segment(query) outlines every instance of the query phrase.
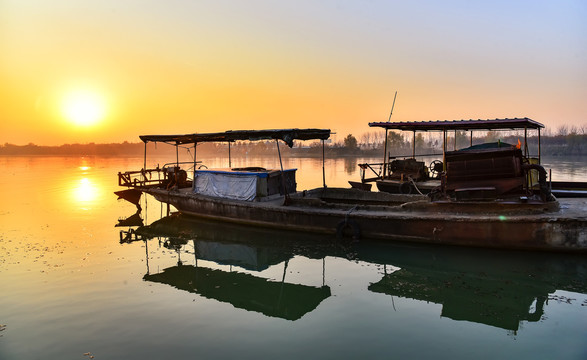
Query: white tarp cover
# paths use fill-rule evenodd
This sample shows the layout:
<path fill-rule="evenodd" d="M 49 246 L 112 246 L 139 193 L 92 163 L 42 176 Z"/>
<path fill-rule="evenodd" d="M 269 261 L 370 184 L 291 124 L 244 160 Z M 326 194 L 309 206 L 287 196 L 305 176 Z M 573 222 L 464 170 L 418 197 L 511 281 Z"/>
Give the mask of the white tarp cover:
<path fill-rule="evenodd" d="M 249 175 L 236 174 L 212 172 L 197 172 L 195 182 L 194 192 L 205 195 L 231 199 L 253 201 L 257 193 L 257 183 L 258 177 L 253 174 Z"/>

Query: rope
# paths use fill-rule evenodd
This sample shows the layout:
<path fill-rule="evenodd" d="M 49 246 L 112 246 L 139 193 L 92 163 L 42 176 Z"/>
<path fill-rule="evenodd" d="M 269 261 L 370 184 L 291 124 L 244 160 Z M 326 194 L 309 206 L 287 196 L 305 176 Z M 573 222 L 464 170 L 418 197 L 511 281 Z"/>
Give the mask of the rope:
<path fill-rule="evenodd" d="M 345 224 L 348 223 L 348 219 L 351 213 L 352 212 L 357 209 L 358 205 L 355 205 L 354 207 L 347 211 L 347 213 L 345 215 Z"/>
<path fill-rule="evenodd" d="M 424 195 L 419 189 L 414 181 L 411 176 L 408 176 L 408 179 L 412 184 L 416 190 L 420 195 Z"/>

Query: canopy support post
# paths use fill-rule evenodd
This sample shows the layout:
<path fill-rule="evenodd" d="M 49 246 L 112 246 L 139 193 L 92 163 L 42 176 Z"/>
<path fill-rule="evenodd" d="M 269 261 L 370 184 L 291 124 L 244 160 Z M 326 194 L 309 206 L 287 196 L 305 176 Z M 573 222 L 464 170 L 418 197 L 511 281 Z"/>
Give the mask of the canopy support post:
<path fill-rule="evenodd" d="M 196 176 L 197 157 L 197 143 L 194 138 L 194 146 L 193 165 L 193 170 L 192 185 L 192 189 L 195 190 Z"/>
<path fill-rule="evenodd" d="M 385 131 L 384 150 L 383 167 L 382 176 L 382 180 L 385 179 L 386 174 L 387 154 L 387 150 L 388 134 L 388 130 L 386 127 Z"/>
<path fill-rule="evenodd" d="M 147 143 L 145 140 L 144 145 L 144 158 L 143 175 L 143 179 L 146 184 L 147 179 L 146 176 L 146 166 L 147 148 Z"/>
<path fill-rule="evenodd" d="M 542 129 L 538 128 L 538 163 L 541 164 L 541 130 Z"/>
<path fill-rule="evenodd" d="M 457 130 L 455 130 L 454 137 L 454 143 L 453 150 L 456 151 L 457 149 Z"/>
<path fill-rule="evenodd" d="M 232 168 L 231 163 L 231 144 L 232 143 L 228 142 L 228 147 L 229 163 L 229 168 Z"/>
<path fill-rule="evenodd" d="M 413 141 L 412 148 L 413 146 L 412 158 L 415 159 L 415 154 L 416 142 L 415 144 L 416 138 L 416 132 L 414 129 L 413 134 Z"/>
<path fill-rule="evenodd" d="M 277 139 L 276 138 L 276 143 L 279 157 L 281 172 L 281 179 L 282 187 L 284 195 L 284 205 L 288 205 L 290 202 L 289 193 L 288 195 L 287 190 L 285 182 L 285 176 L 283 168 L 282 161 L 279 144 L 279 140 Z"/>
<path fill-rule="evenodd" d="M 443 171 L 446 171 L 446 135 L 446 130 L 447 129 L 443 130 Z"/>
<path fill-rule="evenodd" d="M 326 188 L 325 175 L 325 141 L 326 140 L 322 139 L 322 167 L 323 183 L 323 187 Z"/>
<path fill-rule="evenodd" d="M 524 155 L 527 159 L 528 155 L 528 151 L 527 136 L 527 127 L 524 127 Z"/>

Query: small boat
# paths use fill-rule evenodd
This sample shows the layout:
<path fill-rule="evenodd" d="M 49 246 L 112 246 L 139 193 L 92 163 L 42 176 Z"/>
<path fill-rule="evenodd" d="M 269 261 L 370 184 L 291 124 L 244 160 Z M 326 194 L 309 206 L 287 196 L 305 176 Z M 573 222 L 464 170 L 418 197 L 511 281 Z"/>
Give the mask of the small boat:
<path fill-rule="evenodd" d="M 458 181 L 457 187 L 484 187 L 483 182 L 493 188 L 497 183 L 504 187 L 514 176 L 519 180 L 514 190 L 515 194 L 536 192 L 542 186 L 544 192 L 549 191 L 558 198 L 587 197 L 587 183 L 567 182 L 549 182 L 547 190 L 544 182 L 549 178 L 540 166 L 541 160 L 540 132 L 544 125 L 529 118 L 507 118 L 503 119 L 435 121 L 387 122 L 373 122 L 368 125 L 385 129 L 384 155 L 382 163 L 366 164 L 359 164 L 361 171 L 361 181 L 350 183 L 353 187 L 360 188 L 367 184 L 375 182 L 379 191 L 406 194 L 416 193 L 425 194 L 439 190 L 445 181 L 455 180 L 457 175 L 464 178 Z M 516 145 L 500 141 L 473 145 L 473 131 L 483 131 L 506 130 L 524 130 L 523 140 Z M 388 152 L 388 134 L 389 130 L 412 131 L 412 157 L 391 156 Z M 442 154 L 416 155 L 416 133 L 442 132 Z M 454 151 L 449 151 L 450 145 L 447 140 L 447 134 L 454 133 L 455 140 L 459 131 L 470 133 L 469 148 L 457 149 L 456 141 L 452 145 Z M 527 139 L 529 130 L 537 132 L 538 143 L 534 154 L 530 153 Z M 427 164 L 421 158 L 426 157 L 439 157 Z M 515 149 L 519 149 L 518 154 L 514 154 Z M 494 196 L 502 196 L 498 191 Z"/>
<path fill-rule="evenodd" d="M 552 181 L 549 183 L 552 194 L 558 198 L 587 198 L 587 182 L 579 182 L 557 181 Z"/>
<path fill-rule="evenodd" d="M 266 169 L 262 167 L 244 168 L 197 169 L 196 156 L 186 169 L 180 167 L 179 159 L 169 167 L 119 173 L 119 184 L 149 194 L 159 201 L 174 207 L 181 213 L 203 218 L 260 227 L 336 235 L 340 238 L 365 238 L 454 245 L 524 249 L 587 251 L 587 203 L 583 201 L 561 204 L 549 194 L 548 189 L 542 186 L 530 195 L 519 196 L 512 191 L 521 184 L 518 175 L 502 183 L 493 180 L 494 186 L 454 187 L 446 186 L 432 198 L 417 194 L 408 195 L 373 192 L 350 188 L 330 188 L 326 186 L 323 169 L 323 186 L 315 189 L 299 190 L 295 180 L 297 169 Z M 274 140 L 281 165 L 280 140 L 291 147 L 294 140 L 321 140 L 323 145 L 330 135 L 330 129 L 285 129 L 281 130 L 249 130 L 218 133 L 175 135 L 151 135 L 139 136 L 145 144 L 145 165 L 146 161 L 146 143 L 161 142 L 177 146 L 194 145 L 192 153 L 196 154 L 196 144 L 204 142 L 221 142 Z M 519 152 L 507 148 L 503 155 L 514 163 L 520 159 Z M 456 184 L 467 174 L 454 172 Z M 492 197 L 496 194 L 509 196 L 497 200 Z M 462 161 L 461 155 L 455 155 L 455 161 Z"/>

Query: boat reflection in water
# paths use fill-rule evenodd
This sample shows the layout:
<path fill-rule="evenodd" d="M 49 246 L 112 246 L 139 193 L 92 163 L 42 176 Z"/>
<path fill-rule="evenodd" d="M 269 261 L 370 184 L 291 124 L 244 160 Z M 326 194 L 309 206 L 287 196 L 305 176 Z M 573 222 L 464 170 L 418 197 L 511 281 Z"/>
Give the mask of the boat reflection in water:
<path fill-rule="evenodd" d="M 176 250 L 179 259 L 177 265 L 165 269 L 158 273 L 151 274 L 148 269 L 143 279 L 147 281 L 167 284 L 179 289 L 231 304 L 237 308 L 258 312 L 268 316 L 292 320 L 296 320 L 313 310 L 325 299 L 332 295 L 330 288 L 325 285 L 318 287 L 299 284 L 287 283 L 285 279 L 289 260 L 295 255 L 293 248 L 285 248 L 283 242 L 272 237 L 270 232 L 242 233 L 242 229 L 221 227 L 216 224 L 198 221 L 176 214 L 159 220 L 148 226 L 140 226 L 135 230 L 121 232 L 121 242 L 129 242 L 138 240 L 147 241 L 154 238 L 159 238 L 165 248 Z M 283 276 L 280 282 L 237 271 L 226 271 L 199 266 L 197 260 L 211 261 L 221 265 L 237 266 L 246 270 L 259 272 L 283 262 Z M 194 255 L 197 265 L 186 265 L 181 259 L 181 253 Z M 137 213 L 130 218 L 136 221 Z M 121 224 L 128 224 L 127 218 Z"/>
<path fill-rule="evenodd" d="M 456 320 L 464 320 L 493 326 L 516 332 L 519 328 L 520 322 L 539 322 L 545 313 L 544 309 L 549 300 L 564 300 L 552 295 L 557 290 L 561 290 L 583 293 L 587 293 L 587 262 L 584 257 L 558 254 L 510 252 L 485 250 L 472 252 L 468 249 L 418 248 L 395 247 L 392 251 L 386 253 L 380 252 L 372 248 L 367 251 L 372 255 L 362 254 L 366 261 L 387 262 L 401 268 L 385 275 L 380 281 L 370 284 L 368 288 L 372 292 L 442 304 L 441 316 Z"/>
<path fill-rule="evenodd" d="M 253 271 L 260 271 L 284 262 L 282 281 L 269 280 L 246 273 L 205 268 L 183 264 L 181 260 L 174 266 L 155 274 L 146 273 L 143 280 L 168 284 L 177 288 L 231 304 L 236 307 L 290 320 L 296 320 L 317 308 L 320 303 L 331 295 L 331 289 L 326 285 L 319 287 L 284 282 L 288 261 L 295 256 L 317 259 L 336 257 L 377 265 L 383 268 L 383 278 L 365 286 L 371 294 L 379 294 L 442 304 L 441 316 L 455 320 L 463 320 L 492 326 L 515 332 L 519 330 L 520 322 L 538 322 L 544 317 L 548 301 L 567 301 L 554 293 L 558 290 L 587 294 L 587 259 L 580 255 L 509 251 L 409 244 L 372 242 L 344 243 L 335 238 L 278 231 L 212 222 L 174 214 L 146 226 L 140 226 L 134 230 L 121 232 L 121 242 L 159 238 L 165 246 L 185 253 L 187 248 L 195 258 L 226 265 L 232 265 Z"/>

